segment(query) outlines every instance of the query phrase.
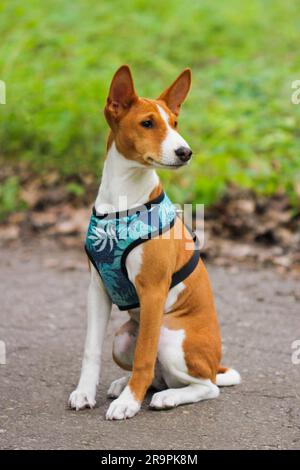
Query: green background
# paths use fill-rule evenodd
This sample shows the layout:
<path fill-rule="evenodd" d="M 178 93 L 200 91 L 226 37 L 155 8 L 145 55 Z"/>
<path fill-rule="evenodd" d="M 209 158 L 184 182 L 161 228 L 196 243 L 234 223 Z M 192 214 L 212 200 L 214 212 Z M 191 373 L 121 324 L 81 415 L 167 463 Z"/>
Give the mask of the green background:
<path fill-rule="evenodd" d="M 7 104 L 0 106 L 0 152 L 1 164 L 27 163 L 35 172 L 46 172 L 55 167 L 63 177 L 91 173 L 99 180 L 104 153 L 107 128 L 102 111 L 112 74 L 121 64 L 128 63 L 132 68 L 138 93 L 142 96 L 156 97 L 187 65 L 193 69 L 193 88 L 181 112 L 180 131 L 194 151 L 193 163 L 188 168 L 175 173 L 160 172 L 175 202 L 200 202 L 209 204 L 216 200 L 229 184 L 253 189 L 259 193 L 287 192 L 293 204 L 298 204 L 300 172 L 299 139 L 300 107 L 291 103 L 292 81 L 300 78 L 299 34 L 300 30 L 300 3 L 296 0 L 252 0 L 248 2 L 237 0 L 218 1 L 136 0 L 123 1 L 77 0 L 25 1 L 5 0 L 0 3 L 0 78 L 7 83 Z M 17 193 L 18 178 L 9 178 L 0 188 L 0 202 Z"/>

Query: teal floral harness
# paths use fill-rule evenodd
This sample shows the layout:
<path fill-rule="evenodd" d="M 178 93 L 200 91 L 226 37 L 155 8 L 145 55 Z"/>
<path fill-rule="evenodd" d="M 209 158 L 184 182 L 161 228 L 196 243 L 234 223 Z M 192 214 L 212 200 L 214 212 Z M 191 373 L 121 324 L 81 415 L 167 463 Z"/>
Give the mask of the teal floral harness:
<path fill-rule="evenodd" d="M 138 245 L 171 229 L 175 222 L 177 210 L 163 191 L 157 198 L 141 206 L 129 210 L 98 215 L 94 207 L 91 217 L 86 237 L 85 248 L 89 258 L 99 274 L 113 303 L 117 305 L 121 311 L 139 307 L 139 301 L 136 289 L 128 277 L 126 266 L 126 259 L 131 250 Z M 173 275 L 170 288 L 183 281 L 195 268 L 199 260 L 199 253 L 196 236 L 194 239 L 196 243 L 194 252 L 189 262 Z"/>

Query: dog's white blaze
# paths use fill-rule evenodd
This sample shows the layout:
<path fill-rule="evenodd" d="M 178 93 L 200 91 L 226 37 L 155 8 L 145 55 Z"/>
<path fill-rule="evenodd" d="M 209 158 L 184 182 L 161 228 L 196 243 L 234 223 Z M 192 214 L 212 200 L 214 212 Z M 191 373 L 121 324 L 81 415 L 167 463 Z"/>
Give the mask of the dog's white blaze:
<path fill-rule="evenodd" d="M 166 112 L 161 106 L 157 105 L 159 112 L 167 127 L 167 132 L 166 136 L 161 145 L 161 164 L 173 165 L 178 163 L 178 158 L 175 153 L 175 150 L 181 147 L 190 147 L 187 143 L 179 133 L 170 126 L 169 122 L 169 118 Z"/>

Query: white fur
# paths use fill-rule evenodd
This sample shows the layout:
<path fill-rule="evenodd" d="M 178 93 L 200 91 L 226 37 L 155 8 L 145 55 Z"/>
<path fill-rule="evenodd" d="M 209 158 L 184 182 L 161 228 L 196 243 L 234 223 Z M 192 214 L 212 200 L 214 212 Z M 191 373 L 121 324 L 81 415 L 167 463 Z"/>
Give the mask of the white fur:
<path fill-rule="evenodd" d="M 150 169 L 134 161 L 125 158 L 117 149 L 114 142 L 108 152 L 104 165 L 101 183 L 95 203 L 96 210 L 99 214 L 109 212 L 113 212 L 117 210 L 124 210 L 144 204 L 149 200 L 149 196 L 154 188 L 158 185 L 159 179 L 154 169 Z"/>
<path fill-rule="evenodd" d="M 171 288 L 168 294 L 164 309 L 164 313 L 167 313 L 171 311 L 173 306 L 174 306 L 180 293 L 185 289 L 185 284 L 182 282 Z"/>
<path fill-rule="evenodd" d="M 131 250 L 127 257 L 125 262 L 129 280 L 130 280 L 134 285 L 136 276 L 140 273 L 141 268 L 142 264 L 143 246 L 143 244 L 141 244 Z"/>
<path fill-rule="evenodd" d="M 111 301 L 107 294 L 102 282 L 98 274 L 93 266 L 91 266 L 91 277 L 88 292 L 88 323 L 84 353 L 80 378 L 77 388 L 71 394 L 69 400 L 70 407 L 79 410 L 88 407 L 93 408 L 95 405 L 96 388 L 98 384 L 100 372 L 102 347 L 104 340 L 111 309 Z"/>
<path fill-rule="evenodd" d="M 182 345 L 185 337 L 185 330 L 172 330 L 162 326 L 161 328 L 158 349 L 158 359 L 160 363 L 163 377 L 168 387 L 178 387 L 190 382 L 190 378 L 187 369 Z"/>
<path fill-rule="evenodd" d="M 132 417 L 140 410 L 141 404 L 135 398 L 129 386 L 127 385 L 118 398 L 113 401 L 110 405 L 106 414 L 106 420 L 121 420 Z"/>
<path fill-rule="evenodd" d="M 154 394 L 150 403 L 150 407 L 156 409 L 163 409 L 172 408 L 182 404 L 193 403 L 203 400 L 215 398 L 219 396 L 219 390 L 217 386 L 213 384 L 210 380 L 203 380 L 202 383 L 192 383 L 184 387 L 174 389 L 170 388 L 166 390 L 161 391 Z"/>
<path fill-rule="evenodd" d="M 216 380 L 216 384 L 219 386 L 231 386 L 240 384 L 241 380 L 240 374 L 234 369 L 230 368 L 226 372 L 221 374 L 217 374 Z"/>
<path fill-rule="evenodd" d="M 181 147 L 190 147 L 187 143 L 179 133 L 174 129 L 170 126 L 168 114 L 165 111 L 161 106 L 157 105 L 159 112 L 167 127 L 167 132 L 166 136 L 161 145 L 161 156 L 160 163 L 164 165 L 175 165 L 181 163 L 178 157 L 175 153 L 175 150 Z"/>

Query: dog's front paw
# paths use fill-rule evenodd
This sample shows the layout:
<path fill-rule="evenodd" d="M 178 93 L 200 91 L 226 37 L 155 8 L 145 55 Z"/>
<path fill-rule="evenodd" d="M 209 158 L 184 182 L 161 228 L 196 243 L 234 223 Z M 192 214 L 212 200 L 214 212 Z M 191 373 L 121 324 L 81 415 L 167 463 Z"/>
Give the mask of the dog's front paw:
<path fill-rule="evenodd" d="M 68 403 L 69 403 L 70 408 L 74 409 L 78 411 L 85 408 L 94 408 L 95 404 L 96 404 L 95 396 L 95 392 L 93 391 L 87 391 L 89 390 L 84 391 L 79 389 L 75 389 L 70 395 Z"/>
<path fill-rule="evenodd" d="M 133 417 L 140 409 L 141 405 L 139 401 L 136 400 L 131 391 L 129 386 L 127 385 L 119 397 L 111 403 L 106 414 L 106 420 L 122 420 Z"/>

